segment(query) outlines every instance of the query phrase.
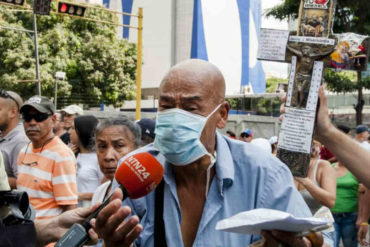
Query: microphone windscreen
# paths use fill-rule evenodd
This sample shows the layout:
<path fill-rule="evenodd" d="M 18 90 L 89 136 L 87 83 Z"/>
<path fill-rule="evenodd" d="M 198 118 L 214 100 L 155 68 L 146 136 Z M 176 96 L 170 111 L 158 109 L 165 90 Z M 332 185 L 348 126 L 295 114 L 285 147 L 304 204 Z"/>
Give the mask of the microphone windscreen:
<path fill-rule="evenodd" d="M 154 156 L 147 152 L 137 153 L 124 159 L 116 171 L 115 178 L 119 184 L 120 184 L 125 188 L 128 193 L 130 198 L 134 199 L 145 196 L 155 189 L 160 182 L 163 176 L 164 172 L 163 166 L 159 162 Z"/>

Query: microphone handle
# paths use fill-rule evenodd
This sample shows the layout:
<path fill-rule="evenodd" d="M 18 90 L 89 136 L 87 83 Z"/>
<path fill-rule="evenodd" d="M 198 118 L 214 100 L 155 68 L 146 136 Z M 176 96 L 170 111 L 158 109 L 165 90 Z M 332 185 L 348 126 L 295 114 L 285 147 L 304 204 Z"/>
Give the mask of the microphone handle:
<path fill-rule="evenodd" d="M 87 218 L 85 220 L 82 224 L 86 230 L 87 232 L 91 227 L 90 223 L 91 219 L 92 219 L 97 217 L 99 213 L 104 207 L 108 205 L 112 197 L 113 193 L 111 193 L 111 194 L 96 210 Z M 126 189 L 120 184 L 119 187 L 122 191 L 123 193 L 123 197 L 122 201 L 126 199 L 129 195 Z"/>
<path fill-rule="evenodd" d="M 91 227 L 90 223 L 89 223 L 91 219 L 96 218 L 99 213 L 110 201 L 113 193 L 87 218 L 85 220 L 82 224 L 76 223 L 63 235 L 61 239 L 59 239 L 55 246 L 56 247 L 81 247 L 88 241 L 89 237 L 88 232 Z M 121 189 L 123 193 L 123 197 L 122 201 L 128 197 L 129 195 L 126 189 L 121 185 L 118 187 Z"/>

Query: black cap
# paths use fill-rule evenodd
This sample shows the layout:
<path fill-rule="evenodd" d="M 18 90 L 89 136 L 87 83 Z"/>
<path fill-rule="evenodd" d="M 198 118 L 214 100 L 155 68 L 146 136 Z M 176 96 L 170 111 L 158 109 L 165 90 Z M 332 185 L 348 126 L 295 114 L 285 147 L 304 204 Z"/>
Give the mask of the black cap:
<path fill-rule="evenodd" d="M 358 134 L 362 133 L 366 131 L 369 131 L 369 128 L 365 125 L 358 125 L 356 128 L 356 134 Z"/>
<path fill-rule="evenodd" d="M 346 134 L 348 134 L 350 132 L 350 128 L 346 126 L 342 125 L 338 125 L 337 128 Z"/>
<path fill-rule="evenodd" d="M 142 131 L 142 136 L 145 135 L 147 135 L 153 138 L 154 140 L 155 136 L 155 132 L 154 134 L 155 128 L 155 124 L 156 124 L 154 120 L 148 118 L 144 118 L 140 120 L 137 123 L 140 127 Z"/>
<path fill-rule="evenodd" d="M 32 97 L 26 101 L 20 109 L 20 113 L 21 113 L 28 107 L 32 107 L 34 108 L 41 113 L 50 113 L 54 114 L 55 113 L 55 109 L 54 105 L 49 98 L 41 96 L 34 96 Z"/>

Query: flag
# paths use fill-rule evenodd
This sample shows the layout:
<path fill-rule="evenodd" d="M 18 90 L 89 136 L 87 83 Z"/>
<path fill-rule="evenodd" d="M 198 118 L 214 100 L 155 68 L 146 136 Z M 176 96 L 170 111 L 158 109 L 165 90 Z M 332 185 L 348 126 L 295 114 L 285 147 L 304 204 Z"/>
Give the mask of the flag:
<path fill-rule="evenodd" d="M 224 75 L 226 83 L 226 94 L 233 94 L 240 93 L 243 86 L 250 85 L 254 93 L 265 93 L 265 77 L 261 62 L 257 60 L 258 41 L 259 31 L 261 24 L 261 0 L 194 0 L 193 25 L 192 31 L 191 58 L 197 58 L 206 60 L 216 65 Z"/>
<path fill-rule="evenodd" d="M 106 8 L 110 9 L 109 8 L 119 11 L 121 11 L 126 13 L 130 13 L 132 12 L 133 0 L 103 0 L 103 4 Z M 130 17 L 132 17 L 127 15 L 123 15 L 119 17 L 119 21 L 123 24 L 126 25 L 130 25 Z M 129 38 L 129 28 L 125 27 L 124 26 L 120 32 L 121 33 L 122 31 L 122 38 L 127 39 Z"/>

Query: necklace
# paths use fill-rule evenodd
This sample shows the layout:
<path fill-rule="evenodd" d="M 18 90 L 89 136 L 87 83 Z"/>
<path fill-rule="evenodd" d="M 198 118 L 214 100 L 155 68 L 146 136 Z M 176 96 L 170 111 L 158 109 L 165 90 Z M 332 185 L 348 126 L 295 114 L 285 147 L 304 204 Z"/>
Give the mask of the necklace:
<path fill-rule="evenodd" d="M 31 167 L 34 166 L 38 165 L 38 162 L 36 161 L 25 163 L 24 160 L 27 154 L 29 145 L 32 142 L 29 142 L 26 147 L 22 162 L 21 163 L 22 165 L 31 166 Z M 52 141 L 55 136 L 53 134 L 53 136 L 49 138 L 45 141 L 41 147 L 41 149 L 39 153 L 42 153 L 44 146 L 51 141 Z"/>
<path fill-rule="evenodd" d="M 51 141 L 52 141 L 55 136 L 53 134 L 53 136 L 49 138 L 42 144 L 41 149 L 39 153 L 41 153 L 43 150 L 44 146 L 50 142 Z"/>

